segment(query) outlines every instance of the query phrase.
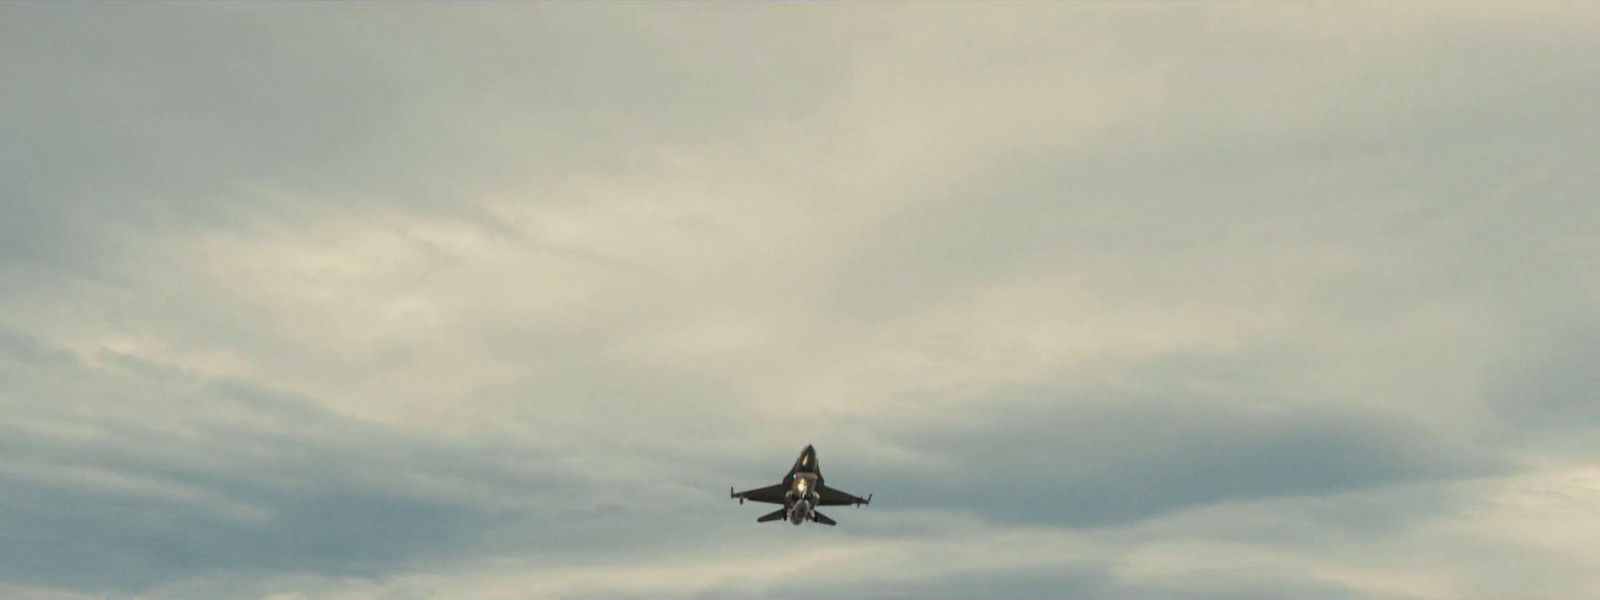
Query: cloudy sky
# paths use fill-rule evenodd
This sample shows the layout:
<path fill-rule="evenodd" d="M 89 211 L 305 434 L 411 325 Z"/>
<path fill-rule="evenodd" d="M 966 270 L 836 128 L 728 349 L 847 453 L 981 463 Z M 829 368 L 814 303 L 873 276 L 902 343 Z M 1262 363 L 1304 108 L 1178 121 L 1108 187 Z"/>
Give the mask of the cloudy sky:
<path fill-rule="evenodd" d="M 1593 598 L 1600 587 L 1600 110 L 1600 7 L 1585 3 L 782 4 L 9 4 L 0 5 L 0 591 L 0 598 L 455 599 L 644 597 Z M 834 509 L 838 528 L 754 523 L 763 507 L 730 502 L 725 490 L 773 484 L 807 442 L 815 443 L 830 484 L 876 498 L 871 507 Z"/>

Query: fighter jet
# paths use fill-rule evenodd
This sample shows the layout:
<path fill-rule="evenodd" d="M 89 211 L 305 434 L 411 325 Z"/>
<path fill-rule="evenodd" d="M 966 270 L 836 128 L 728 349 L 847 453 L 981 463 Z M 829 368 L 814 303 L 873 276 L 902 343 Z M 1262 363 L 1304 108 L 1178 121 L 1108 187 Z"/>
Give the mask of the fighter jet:
<path fill-rule="evenodd" d="M 825 486 L 813 445 L 807 445 L 779 484 L 736 493 L 730 487 L 730 498 L 738 498 L 741 505 L 747 500 L 767 503 L 782 504 L 783 508 L 758 518 L 756 522 L 766 522 L 785 519 L 797 527 L 807 520 L 830 526 L 837 525 L 834 520 L 815 510 L 816 506 L 865 505 L 870 504 L 871 494 L 865 499 Z"/>

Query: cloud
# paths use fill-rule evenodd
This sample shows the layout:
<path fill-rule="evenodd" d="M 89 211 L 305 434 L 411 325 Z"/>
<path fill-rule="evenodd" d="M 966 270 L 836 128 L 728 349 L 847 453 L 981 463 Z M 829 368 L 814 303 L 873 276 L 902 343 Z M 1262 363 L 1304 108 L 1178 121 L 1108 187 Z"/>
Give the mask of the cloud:
<path fill-rule="evenodd" d="M 926 469 L 885 473 L 868 477 L 898 503 L 914 507 L 974 511 L 992 519 L 1082 527 L 1117 525 L 1168 512 L 1220 502 L 1290 495 L 1324 495 L 1415 481 L 1488 475 L 1510 467 L 1471 449 L 1429 439 L 1422 428 L 1380 413 L 1341 414 L 1340 410 L 1231 409 L 1205 406 L 1205 400 L 1166 393 L 1152 398 L 1108 398 L 1102 405 L 1075 408 L 1073 400 L 1041 400 L 1039 408 L 1006 410 L 993 401 L 982 402 L 985 412 L 1007 416 L 976 421 L 953 431 L 921 431 L 900 443 L 925 458 Z"/>
<path fill-rule="evenodd" d="M 0 135 L 0 507 L 0 596 L 291 598 L 788 596 L 826 572 L 837 596 L 1455 597 L 1485 593 L 1563 597 L 1594 595 L 1589 497 L 1593 326 L 1600 311 L 1591 148 L 1597 13 L 1586 6 L 999 6 L 981 12 L 958 6 L 155 6 L 5 4 L 0 22 Z M 807 440 L 818 444 L 831 484 L 876 498 L 832 529 L 759 526 L 720 490 L 769 483 Z"/>
<path fill-rule="evenodd" d="M 475 453 L 434 441 L 399 435 L 330 413 L 309 400 L 251 384 L 200 379 L 174 367 L 144 363 L 130 357 L 108 357 L 106 361 L 63 360 L 51 365 L 5 361 L 5 404 L 12 415 L 28 415 L 5 426 L 4 513 L 6 566 L 0 575 L 8 583 L 76 589 L 137 590 L 216 571 L 285 572 L 375 576 L 403 563 L 470 543 L 507 519 L 506 501 L 543 490 L 580 488 L 571 475 L 539 473 L 502 460 L 459 459 Z M 51 403 L 49 392 L 65 393 L 70 400 Z"/>

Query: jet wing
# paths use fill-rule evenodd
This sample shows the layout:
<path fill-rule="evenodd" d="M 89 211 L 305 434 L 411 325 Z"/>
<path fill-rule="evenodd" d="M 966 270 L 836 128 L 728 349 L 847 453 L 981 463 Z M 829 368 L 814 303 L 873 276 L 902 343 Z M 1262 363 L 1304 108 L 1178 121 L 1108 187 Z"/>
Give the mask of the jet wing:
<path fill-rule="evenodd" d="M 869 504 L 870 500 L 870 496 L 864 499 L 839 490 L 824 486 L 819 486 L 817 490 L 820 497 L 818 503 L 819 506 L 857 505 Z"/>
<path fill-rule="evenodd" d="M 731 497 L 738 498 L 742 501 L 747 500 L 755 502 L 760 502 L 782 504 L 785 502 L 785 496 L 789 489 L 788 485 L 782 484 L 773 484 L 775 485 L 745 491 L 736 493 L 731 493 Z"/>

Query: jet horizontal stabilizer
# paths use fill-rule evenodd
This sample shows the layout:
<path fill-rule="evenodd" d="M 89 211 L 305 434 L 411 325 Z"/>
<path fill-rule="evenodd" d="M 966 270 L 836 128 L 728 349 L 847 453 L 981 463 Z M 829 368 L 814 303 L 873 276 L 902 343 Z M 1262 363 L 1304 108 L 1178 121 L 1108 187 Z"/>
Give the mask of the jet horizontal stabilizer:
<path fill-rule="evenodd" d="M 786 509 L 780 509 L 765 515 L 758 518 L 756 522 L 767 522 L 784 519 L 786 516 Z"/>
<path fill-rule="evenodd" d="M 819 512 L 813 511 L 812 515 L 813 515 L 815 522 L 825 525 L 833 526 L 837 524 L 834 520 Z"/>

